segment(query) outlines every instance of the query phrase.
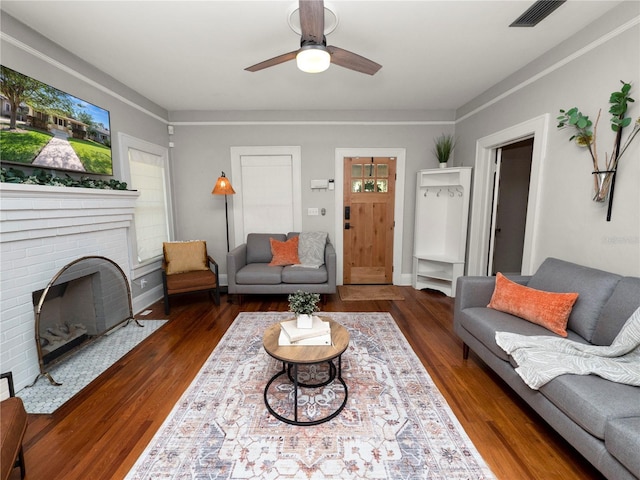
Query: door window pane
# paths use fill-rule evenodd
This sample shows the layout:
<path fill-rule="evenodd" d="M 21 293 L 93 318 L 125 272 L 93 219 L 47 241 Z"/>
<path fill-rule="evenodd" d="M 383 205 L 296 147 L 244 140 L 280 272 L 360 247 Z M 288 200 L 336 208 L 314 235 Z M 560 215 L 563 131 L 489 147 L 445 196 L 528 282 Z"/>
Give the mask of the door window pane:
<path fill-rule="evenodd" d="M 351 193 L 388 193 L 389 183 L 389 165 L 385 163 L 373 164 L 375 163 L 365 163 L 361 164 L 351 164 Z"/>
<path fill-rule="evenodd" d="M 370 177 L 371 177 L 375 175 L 375 165 L 373 164 L 365 164 L 364 167 L 365 172 L 364 175 Z"/>

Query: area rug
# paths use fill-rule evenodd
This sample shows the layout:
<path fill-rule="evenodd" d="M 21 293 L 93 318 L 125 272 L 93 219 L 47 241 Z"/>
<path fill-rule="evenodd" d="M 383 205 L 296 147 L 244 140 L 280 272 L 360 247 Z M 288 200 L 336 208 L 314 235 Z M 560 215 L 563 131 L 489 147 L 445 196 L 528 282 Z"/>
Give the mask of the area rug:
<path fill-rule="evenodd" d="M 282 423 L 267 412 L 263 396 L 265 384 L 281 368 L 281 364 L 266 353 L 262 345 L 262 335 L 266 327 L 291 316 L 283 312 L 244 312 L 237 317 L 127 476 L 127 480 L 170 479 L 415 479 L 450 480 L 495 478 L 479 454 L 389 313 L 322 313 L 345 326 L 350 334 L 350 343 L 342 358 L 342 372 L 348 388 L 348 404 L 336 418 L 320 425 L 303 427 Z M 318 389 L 301 389 L 298 399 L 299 411 L 308 417 L 323 416 L 323 409 L 333 407 L 344 398 L 344 389 L 337 381 Z M 274 395 L 283 394 L 282 404 L 276 397 L 269 401 L 279 414 L 290 407 L 293 393 L 285 374 L 282 383 L 274 387 Z M 315 376 L 314 368 L 309 368 L 307 377 Z"/>
<path fill-rule="evenodd" d="M 404 300 L 404 298 L 396 286 L 392 285 L 340 285 L 338 289 L 341 300 L 346 301 L 364 301 L 387 300 Z"/>
<path fill-rule="evenodd" d="M 21 397 L 28 413 L 37 414 L 48 414 L 52 413 L 150 335 L 166 323 L 166 320 L 139 320 L 141 327 L 132 322 L 101 338 L 81 349 L 59 364 L 53 366 L 49 371 L 54 380 L 63 385 L 57 386 L 53 385 L 44 377 L 39 378 L 35 385 L 21 389 L 16 395 Z"/>

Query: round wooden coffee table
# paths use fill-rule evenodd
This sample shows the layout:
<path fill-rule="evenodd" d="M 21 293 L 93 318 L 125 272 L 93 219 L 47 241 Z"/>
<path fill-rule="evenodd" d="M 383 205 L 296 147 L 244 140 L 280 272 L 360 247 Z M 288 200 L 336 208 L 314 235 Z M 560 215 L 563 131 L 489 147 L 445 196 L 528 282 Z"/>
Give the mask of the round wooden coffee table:
<path fill-rule="evenodd" d="M 286 423 L 299 426 L 307 426 L 320 424 L 335 418 L 343 409 L 347 403 L 348 392 L 346 384 L 342 378 L 341 363 L 341 356 L 347 348 L 349 343 L 349 333 L 343 326 L 326 317 L 319 316 L 324 320 L 330 322 L 332 345 L 318 346 L 295 345 L 291 346 L 280 346 L 278 341 L 281 328 L 279 322 L 266 329 L 263 338 L 263 345 L 267 353 L 272 357 L 282 362 L 282 369 L 275 374 L 266 384 L 264 392 L 264 401 L 269 412 L 276 418 Z M 322 418 L 309 421 L 298 421 L 298 391 L 300 387 L 307 388 L 319 388 L 327 385 L 335 380 L 339 381 L 344 389 L 344 399 L 337 409 L 330 414 Z M 271 406 L 268 399 L 268 391 L 271 385 L 276 379 L 286 374 L 293 384 L 294 392 L 293 418 L 284 417 L 276 412 Z M 300 382 L 298 378 L 298 366 L 303 365 L 318 364 L 328 362 L 329 368 L 329 375 L 327 380 L 317 384 L 309 384 Z M 337 368 L 333 362 L 337 359 Z"/>

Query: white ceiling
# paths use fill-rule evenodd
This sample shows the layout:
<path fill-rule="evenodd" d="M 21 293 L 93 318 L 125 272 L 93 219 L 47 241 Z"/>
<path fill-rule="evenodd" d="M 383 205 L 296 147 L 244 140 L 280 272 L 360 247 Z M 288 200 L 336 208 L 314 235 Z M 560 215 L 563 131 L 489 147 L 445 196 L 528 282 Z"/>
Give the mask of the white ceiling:
<path fill-rule="evenodd" d="M 368 76 L 333 65 L 322 74 L 308 74 L 298 71 L 294 61 L 254 73 L 246 72 L 244 68 L 299 47 L 299 38 L 288 26 L 288 15 L 297 5 L 296 0 L 124 1 L 18 1 L 2 0 L 2 9 L 46 37 L 168 110 L 427 110 L 456 109 L 575 33 L 621 2 L 617 1 L 569 0 L 535 28 L 508 28 L 509 24 L 532 4 L 534 0 L 524 1 L 334 0 L 328 3 L 337 14 L 339 23 L 326 42 L 368 57 L 384 66 L 375 76 Z"/>

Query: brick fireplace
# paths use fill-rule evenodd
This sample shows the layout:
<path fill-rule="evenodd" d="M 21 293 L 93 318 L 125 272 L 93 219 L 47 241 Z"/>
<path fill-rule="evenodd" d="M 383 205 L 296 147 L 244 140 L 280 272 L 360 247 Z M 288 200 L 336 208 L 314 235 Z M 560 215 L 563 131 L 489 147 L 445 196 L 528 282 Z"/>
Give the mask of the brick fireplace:
<path fill-rule="evenodd" d="M 40 374 L 35 338 L 35 322 L 32 292 L 43 289 L 55 274 L 66 265 L 80 257 L 91 255 L 103 256 L 115 261 L 128 276 L 131 271 L 129 252 L 128 230 L 132 223 L 137 192 L 13 184 L 1 183 L 0 191 L 0 370 L 12 371 L 17 390 L 29 384 Z"/>

